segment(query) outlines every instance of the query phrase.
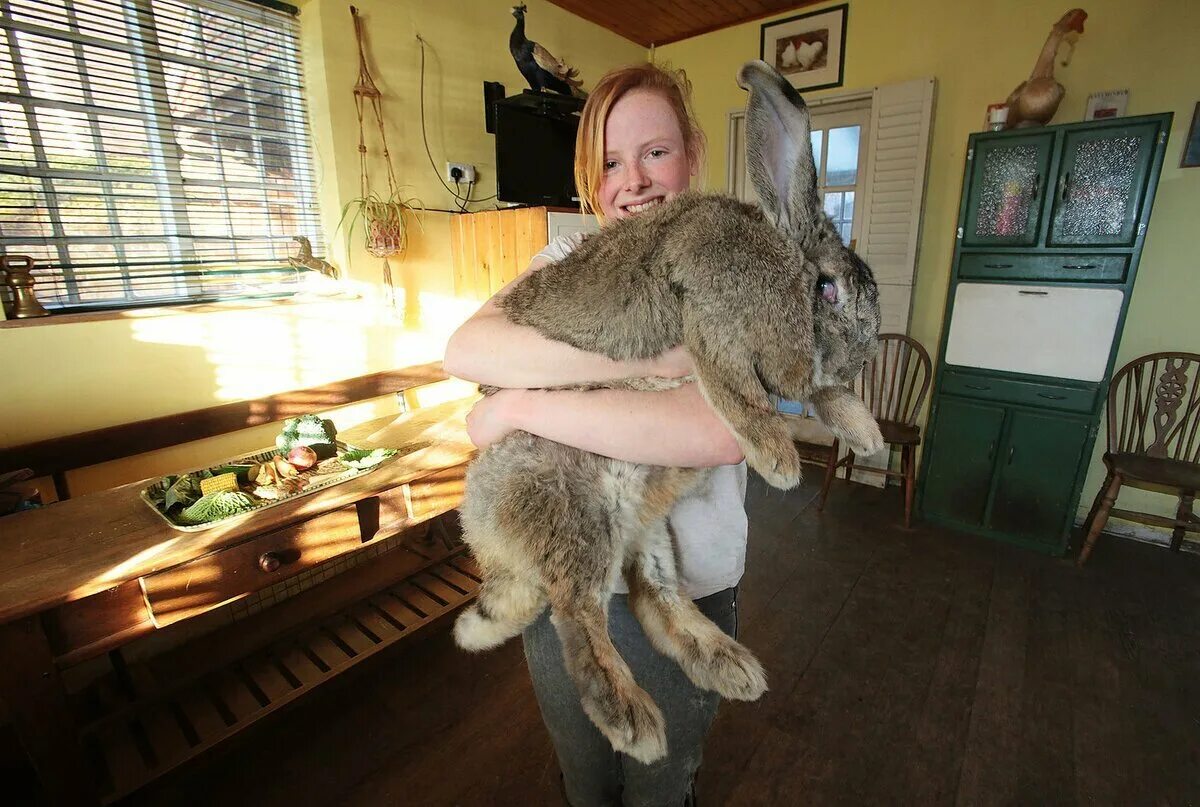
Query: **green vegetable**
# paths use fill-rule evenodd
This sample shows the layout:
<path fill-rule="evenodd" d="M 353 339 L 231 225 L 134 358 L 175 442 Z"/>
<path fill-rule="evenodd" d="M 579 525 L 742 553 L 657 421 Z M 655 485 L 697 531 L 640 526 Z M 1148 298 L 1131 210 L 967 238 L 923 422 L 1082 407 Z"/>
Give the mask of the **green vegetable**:
<path fill-rule="evenodd" d="M 198 475 L 185 474 L 177 478 L 166 487 L 163 497 L 162 509 L 167 512 L 176 505 L 189 506 L 198 500 L 201 495 Z"/>
<path fill-rule="evenodd" d="M 276 438 L 276 447 L 284 456 L 296 445 L 305 445 L 311 447 L 321 459 L 331 457 L 335 452 L 336 428 L 330 419 L 322 419 L 315 415 L 309 414 L 284 421 L 282 433 Z"/>
<path fill-rule="evenodd" d="M 247 511 L 254 507 L 254 501 L 247 495 L 240 492 L 231 492 L 227 491 L 203 496 L 193 504 L 182 511 L 178 516 L 177 521 L 182 524 L 194 525 L 211 522 Z"/>
<path fill-rule="evenodd" d="M 361 470 L 375 466 L 398 453 L 396 449 L 384 448 L 376 449 L 355 449 L 349 450 L 339 455 L 339 459 L 348 466 Z"/>

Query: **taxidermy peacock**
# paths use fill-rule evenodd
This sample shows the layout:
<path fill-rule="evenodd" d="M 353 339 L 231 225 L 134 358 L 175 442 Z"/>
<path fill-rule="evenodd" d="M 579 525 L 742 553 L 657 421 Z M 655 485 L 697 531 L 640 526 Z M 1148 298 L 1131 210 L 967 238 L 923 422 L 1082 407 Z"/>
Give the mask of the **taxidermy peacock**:
<path fill-rule="evenodd" d="M 510 36 L 509 49 L 518 68 L 533 90 L 538 91 L 550 91 L 566 95 L 584 96 L 581 87 L 582 83 L 577 77 L 579 72 L 555 57 L 541 45 L 525 37 L 525 20 L 526 6 L 522 4 L 512 8 L 512 14 L 516 19 L 516 23 Z"/>

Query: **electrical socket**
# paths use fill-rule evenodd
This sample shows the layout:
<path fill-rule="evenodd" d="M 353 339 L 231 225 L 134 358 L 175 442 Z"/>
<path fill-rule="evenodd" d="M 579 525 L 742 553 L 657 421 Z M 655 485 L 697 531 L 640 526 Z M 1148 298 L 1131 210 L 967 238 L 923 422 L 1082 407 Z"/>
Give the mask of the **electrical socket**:
<path fill-rule="evenodd" d="M 457 169 L 458 175 L 457 180 L 459 183 L 466 184 L 475 180 L 475 167 L 471 164 L 448 162 L 446 164 L 446 180 L 453 184 L 456 180 L 455 174 Z"/>

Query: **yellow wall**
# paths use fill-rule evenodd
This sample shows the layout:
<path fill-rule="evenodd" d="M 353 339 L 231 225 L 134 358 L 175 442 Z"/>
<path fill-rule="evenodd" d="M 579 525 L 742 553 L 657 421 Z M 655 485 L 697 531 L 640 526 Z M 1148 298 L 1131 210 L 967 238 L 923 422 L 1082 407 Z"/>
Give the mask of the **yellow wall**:
<path fill-rule="evenodd" d="M 913 304 L 911 335 L 933 349 L 941 334 L 968 133 L 981 129 L 986 105 L 1002 101 L 1029 73 L 1051 26 L 1068 7 L 1028 0 L 1001 3 L 955 0 L 925 0 L 901 4 L 880 0 L 856 0 L 849 5 L 844 87 L 812 94 L 818 97 L 926 76 L 936 77 L 937 89 L 926 202 Z M 1131 3 L 1124 0 L 1092 0 L 1085 4 L 1089 17 L 1069 66 L 1055 73 L 1068 90 L 1054 123 L 1082 120 L 1088 94 L 1097 90 L 1129 88 L 1128 115 L 1174 111 L 1175 117 L 1149 233 L 1117 361 L 1168 348 L 1200 351 L 1200 286 L 1196 272 L 1197 223 L 1200 219 L 1200 168 L 1179 169 L 1181 152 L 1200 93 L 1199 2 L 1180 0 Z M 659 48 L 655 59 L 686 68 L 696 87 L 696 112 L 711 141 L 706 182 L 710 188 L 724 188 L 728 112 L 744 107 L 745 97 L 733 79 L 740 64 L 759 55 L 760 20 Z M 1122 504 L 1174 515 L 1173 499 L 1139 491 L 1122 493 Z M 1086 510 L 1103 477 L 1101 433 L 1080 507 Z"/>
<path fill-rule="evenodd" d="M 388 139 L 399 181 L 430 210 L 418 216 L 408 256 L 392 264 L 393 284 L 400 290 L 395 311 L 382 304 L 382 264 L 357 246 L 347 255 L 345 231 L 335 232 L 343 205 L 358 194 L 358 135 L 352 92 L 358 70 L 352 22 L 345 0 L 309 0 L 301 4 L 302 43 L 322 209 L 332 260 L 348 272 L 348 287 L 359 299 L 320 299 L 286 304 L 207 306 L 187 311 L 161 309 L 98 321 L 76 323 L 45 321 L 29 326 L 0 328 L 0 354 L 5 357 L 0 379 L 0 445 L 12 445 L 309 386 L 391 368 L 440 359 L 448 333 L 478 305 L 475 301 L 454 299 L 448 221 L 451 196 L 438 184 L 422 145 L 419 97 L 420 54 L 416 34 L 426 39 L 426 125 L 434 160 L 472 162 L 479 168 L 481 198 L 495 190 L 493 140 L 484 130 L 482 81 L 498 80 L 513 94 L 524 86 L 506 47 L 513 21 L 508 4 L 470 0 L 355 0 L 367 24 L 373 74 L 384 95 Z M 610 67 L 646 58 L 643 48 L 539 0 L 530 0 L 528 34 L 579 68 L 589 84 Z M 72 488 L 77 493 L 205 462 L 261 446 L 269 427 L 110 464 L 73 475 Z M 391 409 L 390 401 L 377 406 L 355 407 L 338 415 L 341 427 Z M 371 162 L 372 173 L 384 177 L 377 158 Z M 372 155 L 378 152 L 377 139 L 368 139 Z"/>

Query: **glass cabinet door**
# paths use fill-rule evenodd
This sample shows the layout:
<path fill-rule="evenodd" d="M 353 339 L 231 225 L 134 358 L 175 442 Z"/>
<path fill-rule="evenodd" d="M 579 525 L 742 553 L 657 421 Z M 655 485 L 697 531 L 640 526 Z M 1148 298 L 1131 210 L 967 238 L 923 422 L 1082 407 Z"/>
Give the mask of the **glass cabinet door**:
<path fill-rule="evenodd" d="M 1063 146 L 1063 157 L 1056 182 L 1053 215 L 1048 245 L 1132 245 L 1137 235 L 1136 229 L 1146 182 L 1147 170 L 1154 152 L 1159 126 L 1155 121 L 1136 125 L 1066 133 Z"/>
<path fill-rule="evenodd" d="M 997 245 L 1014 246 L 1031 246 L 1037 243 L 1054 135 L 1050 132 L 1035 135 L 998 137 L 994 139 L 980 138 L 976 143 L 972 163 L 967 215 L 962 241 L 965 246 Z"/>

